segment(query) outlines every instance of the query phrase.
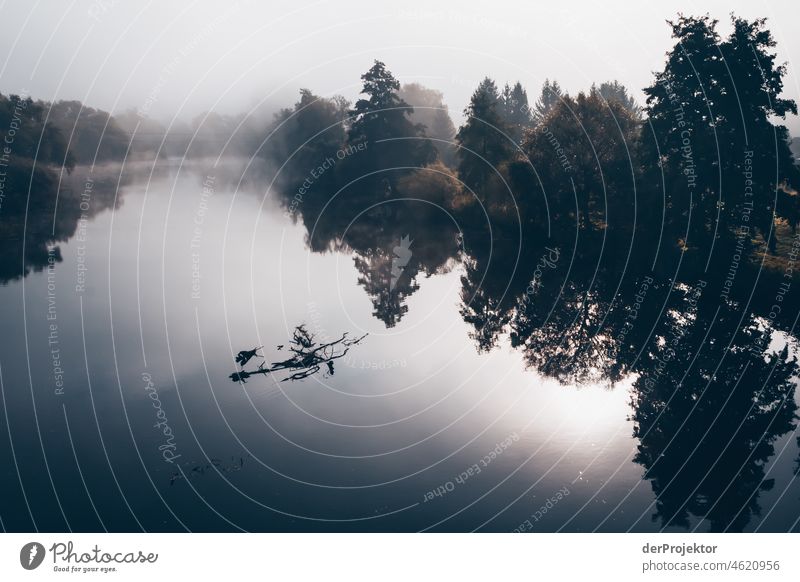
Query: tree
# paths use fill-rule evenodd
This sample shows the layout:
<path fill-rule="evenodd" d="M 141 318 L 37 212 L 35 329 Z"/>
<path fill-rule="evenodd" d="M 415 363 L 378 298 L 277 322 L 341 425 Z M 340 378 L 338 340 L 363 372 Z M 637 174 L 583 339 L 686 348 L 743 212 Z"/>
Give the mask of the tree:
<path fill-rule="evenodd" d="M 140 115 L 136 109 L 131 108 L 114 116 L 115 122 L 126 135 L 127 139 L 131 141 L 130 154 L 135 155 L 153 157 L 157 151 L 159 156 L 164 157 L 168 155 L 166 144 L 162 144 L 167 134 L 166 127 L 154 119 Z"/>
<path fill-rule="evenodd" d="M 798 372 L 797 361 L 786 347 L 778 352 L 770 350 L 754 358 L 750 346 L 770 343 L 772 331 L 752 322 L 741 323 L 742 312 L 718 304 L 691 312 L 669 309 L 651 332 L 657 340 L 651 349 L 642 350 L 638 376 L 632 389 L 634 435 L 639 442 L 634 461 L 642 466 L 656 498 L 653 519 L 663 527 L 675 526 L 687 528 L 704 518 L 711 532 L 742 531 L 750 520 L 760 515 L 759 496 L 776 485 L 768 468 L 780 438 L 795 429 L 796 411 L 794 378 Z"/>
<path fill-rule="evenodd" d="M 425 127 L 411 122 L 410 117 L 415 110 L 398 95 L 400 84 L 382 62 L 377 61 L 361 78 L 363 82 L 362 94 L 367 97 L 358 100 L 350 113 L 351 123 L 348 133 L 348 144 L 363 152 L 346 165 L 350 168 L 349 180 L 373 173 L 380 173 L 367 178 L 367 184 L 374 185 L 386 180 L 392 185 L 399 175 L 411 168 L 421 167 L 436 160 L 436 150 L 425 137 Z"/>
<path fill-rule="evenodd" d="M 512 171 L 515 186 L 520 191 L 519 202 L 524 215 L 533 216 L 538 224 L 544 224 L 544 204 L 533 202 L 540 199 L 534 194 L 540 191 L 546 200 L 549 219 L 562 224 L 561 231 L 572 232 L 571 224 L 577 223 L 584 230 L 590 228 L 594 222 L 613 232 L 629 232 L 635 223 L 633 170 L 638 164 L 634 159 L 639 130 L 639 120 L 617 101 L 607 102 L 596 92 L 587 94 L 580 93 L 575 98 L 567 96 L 552 108 L 536 130 L 529 132 L 522 147 L 526 159 L 514 163 Z"/>
<path fill-rule="evenodd" d="M 129 138 L 109 113 L 86 106 L 78 101 L 59 101 L 52 104 L 49 108 L 49 117 L 51 122 L 70 140 L 69 149 L 80 163 L 87 164 L 94 162 L 119 161 L 123 160 L 128 150 Z"/>
<path fill-rule="evenodd" d="M 70 173 L 74 167 L 75 160 L 63 132 L 52 120 L 47 118 L 47 110 L 51 107 L 48 102 L 34 101 L 29 97 L 23 97 L 11 94 L 7 97 L 0 94 L 0 143 L 12 146 L 14 158 L 36 159 L 38 164 L 63 166 Z"/>
<path fill-rule="evenodd" d="M 540 96 L 534 106 L 533 119 L 535 123 L 540 123 L 549 112 L 560 100 L 563 94 L 560 86 L 557 81 L 549 81 L 549 79 L 545 79 Z"/>
<path fill-rule="evenodd" d="M 527 129 L 533 125 L 533 116 L 528 101 L 527 93 L 518 81 L 512 88 L 506 83 L 502 95 L 502 107 L 501 109 L 504 120 L 509 129 L 511 137 L 515 142 L 520 143 L 524 133 Z"/>
<path fill-rule="evenodd" d="M 774 199 L 782 181 L 797 182 L 797 171 L 786 141 L 788 134 L 784 127 L 772 125 L 771 118 L 797 112 L 795 102 L 780 98 L 785 67 L 776 65 L 772 48 L 776 45 L 762 19 L 749 22 L 732 16 L 734 30 L 724 42 L 716 31 L 717 21 L 707 17 L 682 17 L 670 23 L 676 44 L 668 54 L 664 69 L 656 74 L 655 82 L 646 89 L 646 110 L 652 130 L 643 145 L 647 161 L 656 161 L 658 171 L 650 173 L 649 188 L 660 188 L 663 170 L 664 196 L 668 211 L 667 220 L 674 236 L 686 233 L 685 248 L 709 248 L 716 237 L 728 244 L 749 248 L 751 235 L 759 230 L 774 249 L 773 225 Z M 785 215 L 796 216 L 796 208 L 786 208 Z"/>
<path fill-rule="evenodd" d="M 486 184 L 488 177 L 497 171 L 498 166 L 510 158 L 512 145 L 507 134 L 508 130 L 502 116 L 502 103 L 495 82 L 487 77 L 479 85 L 473 94 L 470 103 L 464 112 L 467 119 L 456 135 L 456 140 L 460 147 L 458 171 L 461 179 L 469 188 L 478 191 Z"/>
<path fill-rule="evenodd" d="M 455 136 L 456 131 L 441 92 L 427 88 L 417 83 L 403 84 L 398 94 L 401 99 L 413 107 L 413 112 L 408 115 L 412 123 L 425 126 L 425 134 L 431 138 L 441 160 L 447 165 L 451 167 L 455 165 L 456 154 L 454 145 L 451 143 Z"/>
<path fill-rule="evenodd" d="M 730 74 L 730 83 L 736 91 L 726 91 L 720 99 L 732 147 L 734 143 L 746 154 L 733 158 L 729 167 L 731 172 L 752 172 L 752 195 L 754 222 L 768 240 L 771 250 L 775 251 L 777 236 L 767 234 L 773 227 L 773 213 L 792 220 L 792 226 L 797 225 L 797 213 L 800 208 L 795 197 L 782 197 L 783 204 L 774 202 L 779 189 L 784 182 L 796 188 L 800 185 L 800 175 L 788 143 L 789 134 L 786 126 L 773 124 L 772 118 L 785 118 L 787 113 L 797 114 L 796 102 L 781 97 L 786 67 L 775 63 L 776 56 L 772 50 L 776 44 L 771 34 L 765 27 L 766 18 L 750 22 L 732 15 L 733 31 L 720 49 Z M 742 180 L 726 174 L 726 191 L 742 187 Z M 734 198 L 728 209 L 735 214 L 743 213 L 745 201 L 738 201 Z"/>
<path fill-rule="evenodd" d="M 328 160 L 337 160 L 337 153 L 343 145 L 345 134 L 343 124 L 343 103 L 339 100 L 327 99 L 316 96 L 309 89 L 301 89 L 300 100 L 291 108 L 284 109 L 277 114 L 269 131 L 261 154 L 278 170 L 277 182 L 281 192 L 289 205 L 302 187 L 303 192 L 299 195 L 305 211 L 323 204 L 334 191 L 334 173 L 331 167 L 318 171 Z"/>
<path fill-rule="evenodd" d="M 599 87 L 593 84 L 591 90 L 593 92 L 597 92 L 601 97 L 607 101 L 617 101 L 633 114 L 638 116 L 641 110 L 633 97 L 629 95 L 626 87 L 617 81 L 602 82 Z"/>

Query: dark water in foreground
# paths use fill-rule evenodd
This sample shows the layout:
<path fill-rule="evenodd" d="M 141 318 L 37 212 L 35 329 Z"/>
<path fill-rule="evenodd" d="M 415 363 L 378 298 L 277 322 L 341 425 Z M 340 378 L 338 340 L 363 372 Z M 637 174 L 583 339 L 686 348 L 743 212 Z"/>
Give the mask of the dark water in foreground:
<path fill-rule="evenodd" d="M 555 348 L 603 340 L 554 334 L 575 327 L 556 316 L 542 324 L 520 304 L 511 324 L 515 332 L 482 342 L 473 319 L 493 307 L 465 308 L 464 292 L 474 280 L 459 248 L 463 238 L 420 228 L 421 205 L 407 213 L 387 211 L 385 230 L 362 244 L 359 217 L 345 225 L 352 238 L 349 247 L 310 250 L 306 225 L 292 220 L 260 191 L 225 181 L 222 170 L 172 166 L 137 175 L 117 190 L 114 181 L 93 184 L 86 220 L 62 236 L 50 268 L 11 280 L 0 288 L 2 414 L 0 418 L 0 517 L 4 530 L 77 531 L 359 530 L 512 531 L 797 530 L 800 513 L 793 367 L 753 355 L 744 342 L 758 343 L 766 322 L 733 313 L 694 311 L 693 288 L 632 285 L 627 305 L 641 304 L 675 329 L 624 326 L 630 310 L 616 315 L 619 344 L 633 344 L 632 355 L 602 345 L 594 351 Z M 301 381 L 280 383 L 281 376 L 254 376 L 245 385 L 229 381 L 237 351 L 261 345 L 269 363 L 282 358 L 295 326 L 302 323 L 323 341 L 368 332 L 369 336 L 336 363 L 335 375 L 319 373 Z M 715 333 L 727 321 L 748 333 L 744 341 Z M 540 264 L 542 286 L 567 262 L 561 249 L 560 265 Z M 598 304 L 581 307 L 586 323 L 608 312 Z M 550 285 L 569 303 L 569 276 Z M 775 333 L 761 343 L 781 349 L 788 337 Z M 676 293 L 685 299 L 685 312 L 668 302 Z M 572 288 L 574 296 L 592 297 L 591 289 Z M 706 322 L 687 332 L 681 321 Z M 72 201 L 80 201 L 80 181 Z"/>

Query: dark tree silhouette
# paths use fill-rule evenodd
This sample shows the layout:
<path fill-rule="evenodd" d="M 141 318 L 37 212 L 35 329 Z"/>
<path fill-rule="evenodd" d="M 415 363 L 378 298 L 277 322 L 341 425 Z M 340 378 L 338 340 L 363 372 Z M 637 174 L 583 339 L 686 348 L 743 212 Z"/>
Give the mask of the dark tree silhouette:
<path fill-rule="evenodd" d="M 635 158 L 640 126 L 635 116 L 617 101 L 607 102 L 595 91 L 587 95 L 581 92 L 576 98 L 564 96 L 540 122 L 534 131 L 528 133 L 523 148 L 525 159 L 516 164 L 515 182 L 527 196 L 521 200 L 530 204 L 545 197 L 550 210 L 550 220 L 556 221 L 559 227 L 569 229 L 577 223 L 585 230 L 590 228 L 592 221 L 603 221 L 607 227 L 630 232 L 635 223 L 633 215 L 636 171 L 638 164 Z M 543 225 L 547 219 L 545 204 L 539 204 L 536 224 Z"/>
<path fill-rule="evenodd" d="M 69 141 L 68 147 L 79 164 L 90 164 L 94 162 L 119 161 L 123 160 L 128 149 L 129 137 L 119 126 L 109 113 L 89 107 L 78 101 L 57 101 L 49 109 L 49 116 L 51 121 Z"/>
<path fill-rule="evenodd" d="M 391 184 L 410 168 L 421 167 L 436 160 L 436 148 L 425 138 L 425 127 L 411 122 L 410 117 L 415 110 L 398 95 L 400 84 L 382 62 L 376 60 L 374 66 L 362 76 L 363 85 L 362 93 L 366 98 L 359 99 L 350 113 L 351 121 L 347 136 L 349 145 L 356 148 L 363 148 L 363 152 L 346 160 L 342 167 L 347 169 L 347 177 L 351 179 L 366 177 L 366 187 L 374 188 L 385 179 Z"/>
<path fill-rule="evenodd" d="M 232 381 L 245 383 L 248 378 L 254 375 L 263 375 L 286 371 L 290 373 L 280 381 L 292 381 L 304 379 L 317 373 L 325 366 L 329 375 L 334 375 L 334 361 L 345 356 L 351 347 L 360 343 L 368 334 L 352 339 L 348 338 L 347 332 L 343 333 L 341 337 L 335 340 L 327 342 L 318 342 L 313 334 L 308 331 L 304 325 L 300 325 L 295 328 L 292 338 L 289 342 L 288 349 L 293 355 L 286 359 L 274 362 L 267 368 L 263 362 L 255 370 L 251 371 L 242 370 L 232 373 L 229 377 Z"/>
<path fill-rule="evenodd" d="M 21 97 L 17 95 L 4 96 L 0 93 L 0 142 L 11 148 L 14 159 L 18 160 L 22 158 L 31 160 L 36 159 L 37 165 L 62 167 L 70 173 L 75 165 L 75 159 L 63 132 L 52 119 L 48 119 L 49 102 L 34 101 L 29 97 Z"/>
<path fill-rule="evenodd" d="M 771 489 L 775 482 L 765 474 L 767 462 L 774 452 L 773 442 L 794 428 L 796 408 L 794 398 L 797 363 L 786 347 L 780 352 L 753 353 L 752 345 L 764 341 L 763 335 L 772 333 L 751 321 L 742 329 L 732 328 L 741 315 L 729 311 L 713 312 L 692 309 L 694 320 L 670 315 L 659 328 L 660 347 L 656 341 L 640 363 L 641 375 L 634 387 L 633 404 L 634 435 L 640 442 L 635 460 L 645 468 L 644 478 L 650 482 L 656 495 L 654 519 L 663 526 L 690 527 L 690 515 L 707 519 L 711 531 L 741 531 L 760 511 L 758 500 L 760 492 Z"/>
<path fill-rule="evenodd" d="M 462 181 L 480 197 L 491 175 L 496 174 L 500 165 L 508 160 L 512 152 L 512 143 L 508 135 L 508 128 L 503 120 L 501 99 L 494 81 L 487 77 L 479 85 L 473 94 L 470 103 L 465 110 L 466 122 L 458 131 L 456 139 L 460 147 L 458 171 Z"/>
<path fill-rule="evenodd" d="M 627 88 L 616 80 L 601 83 L 599 87 L 593 84 L 591 90 L 592 93 L 598 93 L 604 99 L 609 102 L 614 101 L 618 102 L 632 114 L 636 116 L 640 115 L 641 109 L 638 105 L 635 100 L 628 92 Z"/>
<path fill-rule="evenodd" d="M 524 132 L 533 125 L 533 116 L 528 101 L 527 93 L 520 83 L 516 82 L 513 88 L 506 84 L 501 95 L 502 104 L 501 111 L 503 119 L 513 140 L 519 144 L 522 140 Z"/>
<path fill-rule="evenodd" d="M 556 80 L 552 81 L 546 79 L 542 87 L 540 95 L 536 102 L 532 113 L 534 122 L 539 123 L 560 100 L 563 95 L 562 89 Z"/>
<path fill-rule="evenodd" d="M 346 101 L 320 98 L 307 89 L 301 89 L 300 98 L 293 108 L 280 110 L 268 131 L 262 154 L 275 168 L 277 185 L 286 195 L 284 199 L 287 205 L 291 205 L 299 190 L 304 189 L 295 203 L 317 208 L 327 201 L 335 187 L 335 173 L 333 168 L 318 169 L 329 160 L 337 160 L 336 153 L 341 148 L 345 138 L 344 124 Z"/>
<path fill-rule="evenodd" d="M 670 24 L 677 44 L 668 54 L 664 70 L 657 73 L 653 85 L 645 89 L 647 104 L 645 108 L 652 129 L 643 143 L 645 163 L 651 167 L 645 188 L 659 192 L 652 197 L 666 200 L 669 234 L 687 248 L 710 249 L 714 237 L 722 237 L 732 244 L 738 237 L 745 248 L 750 246 L 750 234 L 759 231 L 766 240 L 773 231 L 774 201 L 778 187 L 786 180 L 797 183 L 797 171 L 786 141 L 788 135 L 785 127 L 773 125 L 770 118 L 796 112 L 796 104 L 780 97 L 785 67 L 776 65 L 772 49 L 775 44 L 762 19 L 750 22 L 733 17 L 734 31 L 724 42 L 716 31 L 717 21 L 707 17 L 682 17 Z M 779 208 L 778 212 L 788 216 L 798 216 L 795 208 Z M 773 237 L 769 248 L 776 249 Z M 664 188 L 661 195 L 662 171 Z M 743 226 L 747 232 L 741 237 Z M 796 199 L 783 201 L 796 203 Z"/>

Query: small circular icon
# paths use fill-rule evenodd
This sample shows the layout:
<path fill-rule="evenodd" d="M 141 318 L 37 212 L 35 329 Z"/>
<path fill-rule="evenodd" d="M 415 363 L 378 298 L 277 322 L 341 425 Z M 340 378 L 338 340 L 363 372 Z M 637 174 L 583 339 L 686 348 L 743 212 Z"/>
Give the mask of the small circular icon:
<path fill-rule="evenodd" d="M 40 566 L 44 559 L 46 554 L 44 546 L 37 542 L 29 542 L 23 546 L 20 552 L 20 562 L 23 568 L 27 570 L 33 570 Z"/>

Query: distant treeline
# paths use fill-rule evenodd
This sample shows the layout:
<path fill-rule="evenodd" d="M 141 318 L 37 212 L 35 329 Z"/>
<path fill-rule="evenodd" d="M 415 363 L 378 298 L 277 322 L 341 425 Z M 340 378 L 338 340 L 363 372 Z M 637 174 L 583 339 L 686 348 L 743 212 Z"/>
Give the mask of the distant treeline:
<path fill-rule="evenodd" d="M 459 129 L 434 129 L 441 121 L 420 114 L 447 110 L 436 102 L 416 100 L 379 61 L 363 75 L 362 98 L 352 105 L 340 98 L 321 98 L 305 90 L 296 105 L 278 114 L 259 153 L 269 162 L 274 177 L 269 190 L 305 228 L 312 251 L 345 250 L 353 255 L 359 283 L 371 300 L 374 315 L 391 328 L 404 318 L 423 277 L 460 268 L 460 314 L 479 351 L 491 351 L 503 340 L 521 353 L 526 364 L 541 375 L 569 385 L 630 383 L 631 420 L 638 443 L 634 458 L 656 495 L 654 520 L 662 527 L 689 527 L 703 517 L 712 531 L 739 531 L 760 515 L 759 494 L 776 486 L 768 468 L 781 439 L 796 429 L 797 314 L 800 309 L 798 172 L 786 128 L 775 121 L 797 111 L 795 103 L 781 97 L 786 68 L 775 60 L 773 39 L 762 20 L 733 19 L 733 33 L 722 39 L 712 18 L 681 17 L 671 24 L 675 43 L 639 105 L 617 81 L 604 82 L 570 96 L 554 81 L 547 81 L 532 105 L 521 83 L 501 87 L 489 77 L 478 83 Z"/>
<path fill-rule="evenodd" d="M 776 61 L 774 40 L 763 19 L 749 21 L 732 16 L 733 31 L 724 39 L 716 32 L 717 20 L 682 16 L 670 24 L 675 43 L 639 105 L 618 81 L 603 82 L 573 96 L 564 92 L 556 81 L 546 81 L 532 106 L 521 83 L 500 87 L 488 77 L 479 83 L 465 111 L 466 121 L 456 132 L 438 93 L 416 85 L 402 86 L 379 60 L 363 77 L 362 97 L 351 107 L 342 97 L 322 98 L 305 89 L 295 106 L 278 114 L 259 153 L 274 166 L 277 190 L 292 213 L 299 211 L 309 219 L 343 200 L 373 203 L 392 196 L 420 196 L 458 213 L 462 220 L 483 215 L 500 225 L 518 223 L 527 239 L 545 236 L 568 237 L 600 233 L 608 243 L 635 240 L 637 253 L 709 252 L 711 248 L 738 250 L 742 256 L 761 246 L 776 254 L 787 231 L 794 232 L 800 217 L 797 189 L 800 179 L 787 129 L 774 121 L 797 112 L 796 103 L 781 96 L 786 67 Z"/>
<path fill-rule="evenodd" d="M 70 173 L 77 164 L 85 165 L 120 162 L 126 159 L 145 159 L 173 157 L 204 157 L 224 154 L 236 156 L 253 154 L 264 137 L 267 123 L 261 116 L 225 115 L 209 112 L 197 116 L 189 123 L 177 119 L 167 126 L 132 109 L 114 116 L 107 112 L 89 107 L 79 101 L 65 101 L 47 102 L 16 95 L 0 95 L 0 139 L 4 140 L 9 131 L 12 132 L 10 153 L 18 159 L 35 159 L 43 166 L 62 167 Z"/>
<path fill-rule="evenodd" d="M 595 236 L 606 245 L 631 245 L 644 261 L 656 254 L 665 272 L 681 254 L 750 257 L 753 250 L 765 248 L 775 256 L 785 255 L 787 233 L 795 231 L 800 215 L 797 190 L 800 179 L 787 129 L 774 121 L 797 111 L 795 102 L 781 97 L 786 69 L 774 56 L 775 42 L 762 18 L 752 21 L 732 17 L 733 32 L 722 39 L 712 18 L 682 16 L 670 24 L 675 43 L 639 105 L 618 81 L 602 82 L 576 94 L 567 94 L 556 81 L 546 80 L 533 104 L 521 83 L 499 85 L 489 77 L 480 82 L 464 112 L 466 121 L 456 129 L 440 92 L 415 84 L 401 85 L 381 61 L 364 74 L 361 98 L 352 104 L 341 96 L 321 97 L 304 88 L 297 102 L 268 119 L 250 114 L 228 116 L 209 113 L 167 126 L 131 111 L 115 116 L 74 101 L 44 102 L 16 96 L 0 96 L 0 139 L 13 141 L 5 164 L 37 162 L 35 171 L 62 168 L 69 172 L 77 165 L 146 157 L 244 155 L 262 161 L 270 194 L 279 198 L 292 216 L 314 225 L 323 211 L 346 224 L 367 207 L 401 197 L 417 199 L 446 210 L 461 224 L 505 234 L 518 230 L 524 242 Z M 308 240 L 315 250 L 342 243 L 330 235 L 340 227 L 329 223 L 327 234 L 319 224 Z M 7 197 L 27 190 L 28 183 L 14 184 L 8 178 L 3 194 Z"/>

